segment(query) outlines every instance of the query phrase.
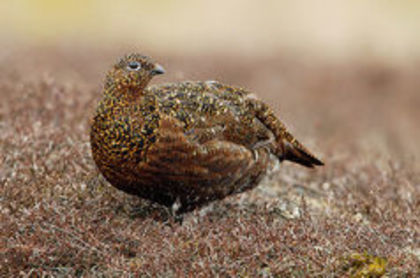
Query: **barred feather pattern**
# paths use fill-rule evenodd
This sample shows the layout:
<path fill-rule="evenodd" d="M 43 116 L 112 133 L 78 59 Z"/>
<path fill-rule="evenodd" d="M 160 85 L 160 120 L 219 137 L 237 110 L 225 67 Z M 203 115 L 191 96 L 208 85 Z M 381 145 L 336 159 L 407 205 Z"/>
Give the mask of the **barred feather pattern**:
<path fill-rule="evenodd" d="M 288 132 L 286 128 L 267 105 L 254 97 L 246 90 L 212 81 L 190 81 L 151 86 L 147 87 L 148 82 L 157 74 L 162 72 L 162 68 L 149 58 L 139 54 L 132 54 L 121 59 L 109 72 L 106 79 L 103 98 L 99 104 L 91 126 L 91 145 L 93 158 L 104 177 L 115 187 L 126 192 L 170 207 L 176 202 L 180 203 L 177 213 L 187 212 L 204 205 L 212 201 L 222 199 L 229 195 L 246 191 L 258 185 L 261 180 L 273 167 L 277 161 L 288 160 L 310 167 L 323 164 Z"/>

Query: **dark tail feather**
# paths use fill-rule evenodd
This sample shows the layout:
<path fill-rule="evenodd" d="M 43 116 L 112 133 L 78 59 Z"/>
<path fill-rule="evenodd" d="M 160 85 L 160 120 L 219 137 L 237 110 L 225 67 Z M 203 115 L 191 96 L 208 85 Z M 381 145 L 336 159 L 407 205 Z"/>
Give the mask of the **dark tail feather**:
<path fill-rule="evenodd" d="M 307 167 L 312 168 L 315 166 L 321 166 L 325 164 L 313 155 L 304 147 L 299 143 L 298 144 L 294 144 L 287 142 L 285 142 L 283 151 L 284 151 L 282 158 L 284 160 L 288 160 L 302 165 Z"/>

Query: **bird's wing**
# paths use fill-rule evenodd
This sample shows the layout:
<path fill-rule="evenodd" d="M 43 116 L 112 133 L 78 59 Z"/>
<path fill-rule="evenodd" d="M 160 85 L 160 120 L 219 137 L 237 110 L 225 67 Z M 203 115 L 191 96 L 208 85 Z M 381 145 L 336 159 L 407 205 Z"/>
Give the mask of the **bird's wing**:
<path fill-rule="evenodd" d="M 148 89 L 160 98 L 161 111 L 176 118 L 184 124 L 184 131 L 190 139 L 194 139 L 201 143 L 213 140 L 223 140 L 241 145 L 253 150 L 263 147 L 267 147 L 282 160 L 289 160 L 308 167 L 324 164 L 318 159 L 291 134 L 287 130 L 285 126 L 277 117 L 272 109 L 245 89 L 225 85 L 215 81 L 199 82 L 188 82 L 174 83 L 152 87 Z"/>
<path fill-rule="evenodd" d="M 160 121 L 158 139 L 147 151 L 146 160 L 139 165 L 143 179 L 151 179 L 154 184 L 173 185 L 171 191 L 178 196 L 188 196 L 180 202 L 188 206 L 188 203 L 208 202 L 209 198 L 216 199 L 221 198 L 227 195 L 250 187 L 257 182 L 265 171 L 269 162 L 269 151 L 261 149 L 258 154 L 244 146 L 223 140 L 209 140 L 202 144 L 190 140 L 185 134 L 180 122 L 171 116 L 163 115 Z"/>
<path fill-rule="evenodd" d="M 248 111 L 245 100 L 250 93 L 242 89 L 229 86 L 213 81 L 201 82 L 199 81 L 195 82 L 187 81 L 187 82 L 163 84 L 149 87 L 148 91 L 159 98 L 159 109 L 162 113 L 173 117 L 179 120 L 182 124 L 185 133 L 189 139 L 202 143 L 213 140 L 223 140 L 245 146 L 251 149 L 255 149 L 271 142 L 273 138 L 273 134 L 261 121 Z"/>

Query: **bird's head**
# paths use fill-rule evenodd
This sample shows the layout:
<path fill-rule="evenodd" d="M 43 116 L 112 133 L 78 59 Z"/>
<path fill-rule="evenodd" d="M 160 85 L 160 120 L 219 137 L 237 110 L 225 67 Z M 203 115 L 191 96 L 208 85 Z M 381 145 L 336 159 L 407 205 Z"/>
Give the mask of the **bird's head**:
<path fill-rule="evenodd" d="M 138 92 L 144 89 L 152 78 L 156 75 L 162 74 L 165 72 L 162 66 L 156 63 L 150 58 L 146 56 L 139 54 L 135 53 L 122 57 L 119 62 L 114 65 L 107 75 L 106 82 L 107 87 L 114 85 L 117 90 L 121 90 L 128 89 L 133 92 L 136 91 Z"/>

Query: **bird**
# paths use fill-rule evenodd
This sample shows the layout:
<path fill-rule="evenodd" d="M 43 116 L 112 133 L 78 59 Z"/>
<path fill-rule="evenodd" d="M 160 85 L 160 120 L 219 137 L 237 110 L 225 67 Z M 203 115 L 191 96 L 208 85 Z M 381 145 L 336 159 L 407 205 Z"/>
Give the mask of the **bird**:
<path fill-rule="evenodd" d="M 269 106 L 251 92 L 239 87 L 230 86 L 216 81 L 187 81 L 154 85 L 148 83 L 156 76 L 165 73 L 164 68 L 149 57 L 136 52 L 122 57 L 108 72 L 105 78 L 102 97 L 91 122 L 90 139 L 93 160 L 100 172 L 111 185 L 125 192 L 167 207 L 177 216 L 200 208 L 214 201 L 255 188 L 260 182 L 278 163 L 287 160 L 310 168 L 325 165 L 291 134 Z"/>

